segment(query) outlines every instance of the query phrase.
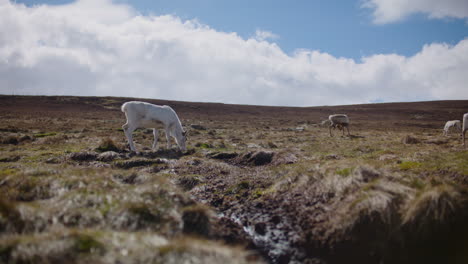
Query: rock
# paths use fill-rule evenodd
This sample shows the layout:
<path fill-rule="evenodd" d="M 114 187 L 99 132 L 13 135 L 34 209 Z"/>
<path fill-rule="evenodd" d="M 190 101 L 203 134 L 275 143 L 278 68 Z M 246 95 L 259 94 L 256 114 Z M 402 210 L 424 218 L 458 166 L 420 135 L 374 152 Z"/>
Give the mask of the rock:
<path fill-rule="evenodd" d="M 98 155 L 98 153 L 94 152 L 90 152 L 84 151 L 86 152 L 79 152 L 71 153 L 69 156 L 70 159 L 76 161 L 92 161 L 97 159 Z"/>
<path fill-rule="evenodd" d="M 107 151 L 98 155 L 97 160 L 106 162 L 111 161 L 113 161 L 115 159 L 120 158 L 120 154 L 114 151 Z"/>

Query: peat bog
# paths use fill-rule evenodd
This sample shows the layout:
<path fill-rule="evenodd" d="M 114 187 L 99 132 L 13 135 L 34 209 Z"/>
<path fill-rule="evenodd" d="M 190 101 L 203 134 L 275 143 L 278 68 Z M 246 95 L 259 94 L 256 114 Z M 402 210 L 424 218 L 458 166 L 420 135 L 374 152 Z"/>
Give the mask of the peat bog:
<path fill-rule="evenodd" d="M 121 128 L 126 119 L 119 106 L 129 98 L 97 97 L 0 96 L 0 263 L 196 263 L 459 263 L 468 263 L 468 150 L 461 147 L 460 134 L 441 135 L 446 120 L 460 119 L 468 109 L 468 101 L 446 101 L 295 108 L 145 100 L 150 103 L 170 105 L 177 112 L 188 135 L 186 152 L 165 148 L 164 132 L 159 132 L 160 150 L 151 150 L 153 135 L 151 130 L 142 129 L 135 131 L 134 138 L 139 154 L 130 152 Z M 350 119 L 350 138 L 335 130 L 331 138 L 326 127 L 321 125 L 329 114 L 346 113 Z"/>

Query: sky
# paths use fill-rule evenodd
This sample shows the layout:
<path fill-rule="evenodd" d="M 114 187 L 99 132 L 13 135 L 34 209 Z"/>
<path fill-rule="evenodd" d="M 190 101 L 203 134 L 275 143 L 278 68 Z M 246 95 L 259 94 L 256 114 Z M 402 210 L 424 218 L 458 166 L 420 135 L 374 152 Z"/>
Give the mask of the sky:
<path fill-rule="evenodd" d="M 468 0 L 347 0 L 302 0 L 290 1 L 268 0 L 243 0 L 231 1 L 209 0 L 80 0 L 76 1 L 64 0 L 46 1 L 32 0 L 16 1 L 0 0 L 0 94 L 38 95 L 120 96 L 189 101 L 263 105 L 308 106 L 410 101 L 468 99 Z"/>

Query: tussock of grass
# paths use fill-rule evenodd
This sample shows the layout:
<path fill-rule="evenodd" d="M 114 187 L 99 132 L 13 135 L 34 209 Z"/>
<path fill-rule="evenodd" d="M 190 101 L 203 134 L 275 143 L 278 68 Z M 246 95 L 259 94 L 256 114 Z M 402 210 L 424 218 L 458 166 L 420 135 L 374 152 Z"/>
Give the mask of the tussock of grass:
<path fill-rule="evenodd" d="M 189 234 L 197 235 L 205 237 L 209 237 L 211 230 L 211 221 L 210 219 L 212 214 L 210 210 L 206 207 L 201 205 L 194 205 L 183 209 L 182 218 L 184 224 L 183 231 L 184 233 Z"/>
<path fill-rule="evenodd" d="M 177 182 L 179 186 L 180 186 L 185 190 L 190 190 L 202 182 L 200 175 L 185 175 L 183 176 L 178 178 Z"/>
<path fill-rule="evenodd" d="M 103 140 L 102 140 L 100 144 L 95 150 L 98 152 L 106 152 L 108 151 L 121 152 L 121 148 L 117 146 L 117 145 L 111 138 L 107 138 Z"/>
<path fill-rule="evenodd" d="M 9 233 L 22 232 L 24 224 L 22 220 L 19 212 L 16 207 L 16 204 L 10 201 L 5 200 L 0 196 L 0 233 Z"/>
<path fill-rule="evenodd" d="M 48 199 L 52 197 L 51 186 L 51 179 L 46 177 L 36 177 L 23 174 L 17 174 L 17 175 L 8 177 L 3 179 L 3 183 L 0 187 L 0 191 L 2 192 L 2 196 L 6 199 L 12 201 L 31 201 L 44 199 Z"/>
<path fill-rule="evenodd" d="M 46 234 L 19 235 L 0 240 L 0 260 L 4 263 L 75 263 L 79 264 L 94 263 L 201 263 L 213 264 L 222 263 L 228 264 L 264 263 L 260 260 L 252 261 L 247 253 L 239 248 L 224 246 L 218 243 L 196 238 L 187 237 L 170 240 L 158 235 L 145 233 L 113 232 L 86 230 L 59 230 Z"/>
<path fill-rule="evenodd" d="M 466 201 L 466 197 L 460 193 L 460 190 L 450 185 L 443 184 L 431 187 L 425 190 L 413 200 L 409 201 L 403 217 L 403 224 L 413 224 L 416 228 L 421 230 L 430 228 L 438 224 L 444 224 L 450 222 L 451 218 L 455 216 L 457 211 L 465 206 Z"/>

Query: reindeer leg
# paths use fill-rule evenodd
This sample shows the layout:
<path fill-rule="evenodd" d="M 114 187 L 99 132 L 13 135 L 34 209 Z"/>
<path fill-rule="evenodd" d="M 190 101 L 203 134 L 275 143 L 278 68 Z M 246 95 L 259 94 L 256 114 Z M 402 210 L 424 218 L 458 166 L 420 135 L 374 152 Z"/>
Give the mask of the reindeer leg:
<path fill-rule="evenodd" d="M 132 135 L 133 131 L 137 128 L 135 128 L 131 126 L 127 123 L 122 126 L 122 127 L 124 131 L 126 137 L 128 141 L 131 151 L 137 152 L 133 142 L 133 137 Z"/>
<path fill-rule="evenodd" d="M 155 128 L 153 128 L 154 141 L 152 147 L 153 150 L 156 151 L 158 150 L 158 138 L 159 134 L 157 129 Z"/>
<path fill-rule="evenodd" d="M 170 149 L 171 148 L 170 135 L 170 126 L 166 126 L 165 129 L 165 134 L 167 142 L 167 149 Z"/>

